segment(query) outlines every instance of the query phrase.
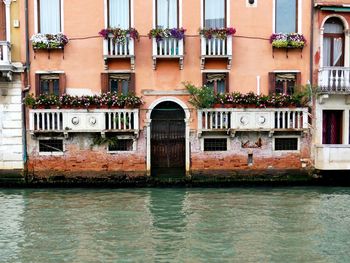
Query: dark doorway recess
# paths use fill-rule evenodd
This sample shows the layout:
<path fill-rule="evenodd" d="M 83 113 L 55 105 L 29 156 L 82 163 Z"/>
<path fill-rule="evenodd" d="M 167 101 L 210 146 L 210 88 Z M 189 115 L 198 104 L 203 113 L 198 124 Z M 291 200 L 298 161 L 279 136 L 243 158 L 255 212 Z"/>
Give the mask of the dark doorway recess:
<path fill-rule="evenodd" d="M 152 176 L 159 176 L 176 177 L 185 175 L 185 113 L 181 106 L 174 102 L 167 101 L 159 104 L 152 110 L 151 117 L 152 120 L 151 125 L 151 160 Z"/>

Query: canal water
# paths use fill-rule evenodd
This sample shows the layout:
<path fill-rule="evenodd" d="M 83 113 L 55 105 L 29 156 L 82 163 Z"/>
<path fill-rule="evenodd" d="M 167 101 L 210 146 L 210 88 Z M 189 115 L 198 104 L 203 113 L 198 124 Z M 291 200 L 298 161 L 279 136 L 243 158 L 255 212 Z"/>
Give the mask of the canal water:
<path fill-rule="evenodd" d="M 67 189 L 16 190 L 0 189 L 0 262 L 328 262 L 350 262 L 350 188 L 274 188 L 190 189 L 125 189 L 121 190 Z"/>

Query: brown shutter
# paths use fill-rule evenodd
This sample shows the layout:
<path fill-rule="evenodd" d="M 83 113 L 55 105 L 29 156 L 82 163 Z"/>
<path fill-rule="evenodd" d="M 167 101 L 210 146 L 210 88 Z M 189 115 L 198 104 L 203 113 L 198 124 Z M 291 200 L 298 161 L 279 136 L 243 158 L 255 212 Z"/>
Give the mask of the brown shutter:
<path fill-rule="evenodd" d="M 229 73 L 226 73 L 225 86 L 225 90 L 228 94 L 230 91 L 230 86 Z"/>
<path fill-rule="evenodd" d="M 101 73 L 101 93 L 105 93 L 109 91 L 110 90 L 109 85 L 109 77 L 108 73 Z"/>
<path fill-rule="evenodd" d="M 207 82 L 206 73 L 202 73 L 202 84 L 203 86 L 207 84 Z"/>
<path fill-rule="evenodd" d="M 59 95 L 61 95 L 65 93 L 66 91 L 66 74 L 64 73 L 60 73 L 59 76 Z"/>
<path fill-rule="evenodd" d="M 275 73 L 273 72 L 269 72 L 268 76 L 269 78 L 269 95 L 271 95 L 275 93 L 276 92 L 275 85 Z"/>
<path fill-rule="evenodd" d="M 40 90 L 40 74 L 35 74 L 35 95 L 37 96 L 41 93 Z"/>
<path fill-rule="evenodd" d="M 300 87 L 301 85 L 301 73 L 299 72 L 297 73 L 296 74 L 296 82 L 295 83 L 296 87 Z"/>
<path fill-rule="evenodd" d="M 135 94 L 136 92 L 136 86 L 135 77 L 135 73 L 131 73 L 130 75 L 130 79 L 129 92 Z"/>
<path fill-rule="evenodd" d="M 5 5 L 3 1 L 0 1 L 0 41 L 5 41 L 6 39 L 6 20 L 5 9 Z"/>

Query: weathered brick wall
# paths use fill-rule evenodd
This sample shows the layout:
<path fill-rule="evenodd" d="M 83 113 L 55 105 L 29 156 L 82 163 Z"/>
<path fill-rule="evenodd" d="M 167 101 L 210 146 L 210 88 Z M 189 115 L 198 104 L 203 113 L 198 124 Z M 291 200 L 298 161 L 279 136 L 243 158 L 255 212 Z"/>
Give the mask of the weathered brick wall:
<path fill-rule="evenodd" d="M 274 171 L 303 170 L 311 168 L 310 151 L 310 138 L 308 135 L 300 136 L 300 151 L 273 151 L 273 137 L 269 137 L 267 132 L 264 133 L 237 133 L 235 137 L 229 139 L 228 150 L 221 152 L 206 152 L 201 150 L 201 139 L 198 139 L 196 135 L 191 135 L 192 146 L 191 153 L 191 169 L 193 174 L 203 173 L 207 174 L 215 174 L 219 172 L 223 174 L 229 174 L 240 173 L 252 175 L 263 172 L 272 174 Z M 262 146 L 254 149 L 254 144 L 260 137 Z M 253 154 L 253 162 L 250 166 L 248 162 L 248 154 Z M 246 143 L 246 146 L 241 145 Z"/>
<path fill-rule="evenodd" d="M 43 177 L 47 178 L 51 176 L 58 176 L 62 175 L 66 177 L 99 177 L 116 175 L 141 176 L 145 175 L 146 171 L 146 143 L 144 134 L 141 132 L 140 136 L 137 143 L 137 149 L 133 151 L 114 153 L 107 153 L 107 145 L 97 146 L 92 146 L 93 135 L 89 134 L 75 134 L 64 140 L 64 153 L 61 155 L 43 155 L 39 154 L 38 143 L 37 139 L 34 139 L 29 136 L 28 143 L 28 152 L 29 158 L 28 171 L 30 175 L 35 175 L 35 177 Z"/>

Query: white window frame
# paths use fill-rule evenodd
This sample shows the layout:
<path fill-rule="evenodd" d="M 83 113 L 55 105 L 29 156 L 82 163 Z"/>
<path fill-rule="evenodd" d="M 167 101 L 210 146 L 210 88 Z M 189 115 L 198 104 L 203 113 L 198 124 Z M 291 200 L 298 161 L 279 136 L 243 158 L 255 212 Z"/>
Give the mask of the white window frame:
<path fill-rule="evenodd" d="M 108 0 L 104 0 L 104 27 L 107 28 L 108 26 L 109 17 L 108 10 Z M 130 15 L 130 27 L 132 28 L 136 27 L 134 25 L 134 0 L 130 0 L 130 7 L 129 5 L 130 11 L 129 9 Z"/>
<path fill-rule="evenodd" d="M 273 136 L 272 146 L 273 148 L 273 152 L 278 153 L 299 153 L 300 151 L 300 136 L 296 135 L 281 135 L 277 136 Z M 296 138 L 297 140 L 297 150 L 276 150 L 275 147 L 275 139 L 278 138 Z"/>
<path fill-rule="evenodd" d="M 231 23 L 230 16 L 230 12 L 231 0 L 226 0 L 226 27 L 230 27 Z M 201 0 L 201 28 L 205 27 L 204 26 L 204 1 L 206 0 Z"/>
<path fill-rule="evenodd" d="M 65 146 L 65 142 L 64 138 L 60 137 L 39 137 L 37 141 L 37 151 L 40 157 L 41 156 L 60 156 L 64 155 L 65 151 L 66 151 Z M 63 147 L 61 152 L 41 152 L 40 149 L 40 141 L 44 141 L 46 140 L 62 140 Z"/>
<path fill-rule="evenodd" d="M 230 151 L 231 149 L 231 141 L 229 137 L 224 135 L 205 135 L 200 138 L 200 143 L 201 151 L 207 153 L 226 153 Z M 227 141 L 227 150 L 225 151 L 205 151 L 204 148 L 204 140 L 206 139 L 226 139 Z"/>
<path fill-rule="evenodd" d="M 38 10 L 38 1 L 40 0 L 34 0 L 34 33 L 36 34 L 40 33 L 39 31 Z M 61 0 L 61 8 L 60 13 L 61 15 L 60 19 L 61 25 L 61 32 L 56 32 L 59 33 L 63 33 L 64 31 L 64 0 Z"/>
<path fill-rule="evenodd" d="M 179 28 L 183 27 L 182 20 L 182 0 L 178 0 L 178 16 L 179 14 L 178 21 L 178 28 Z M 151 5 L 153 5 L 152 10 L 153 8 L 153 24 L 152 22 L 153 29 L 155 29 L 157 25 L 156 24 L 156 20 L 157 20 L 156 16 L 157 16 L 156 4 L 156 0 L 152 0 L 153 4 Z"/>
<path fill-rule="evenodd" d="M 123 135 L 125 136 L 119 135 L 121 136 L 116 136 L 118 140 L 133 140 L 132 149 L 129 151 L 109 151 L 109 145 L 106 146 L 106 149 L 107 153 L 112 154 L 119 154 L 134 153 L 137 149 L 137 140 L 134 136 L 128 135 Z"/>
<path fill-rule="evenodd" d="M 296 33 L 302 34 L 302 19 L 303 11 L 302 13 L 303 7 L 303 0 L 297 0 L 298 6 L 298 19 L 297 32 L 293 32 Z M 275 33 L 280 33 L 275 31 L 276 27 L 276 0 L 273 0 L 273 4 L 272 17 L 273 21 L 272 26 L 272 32 Z"/>

